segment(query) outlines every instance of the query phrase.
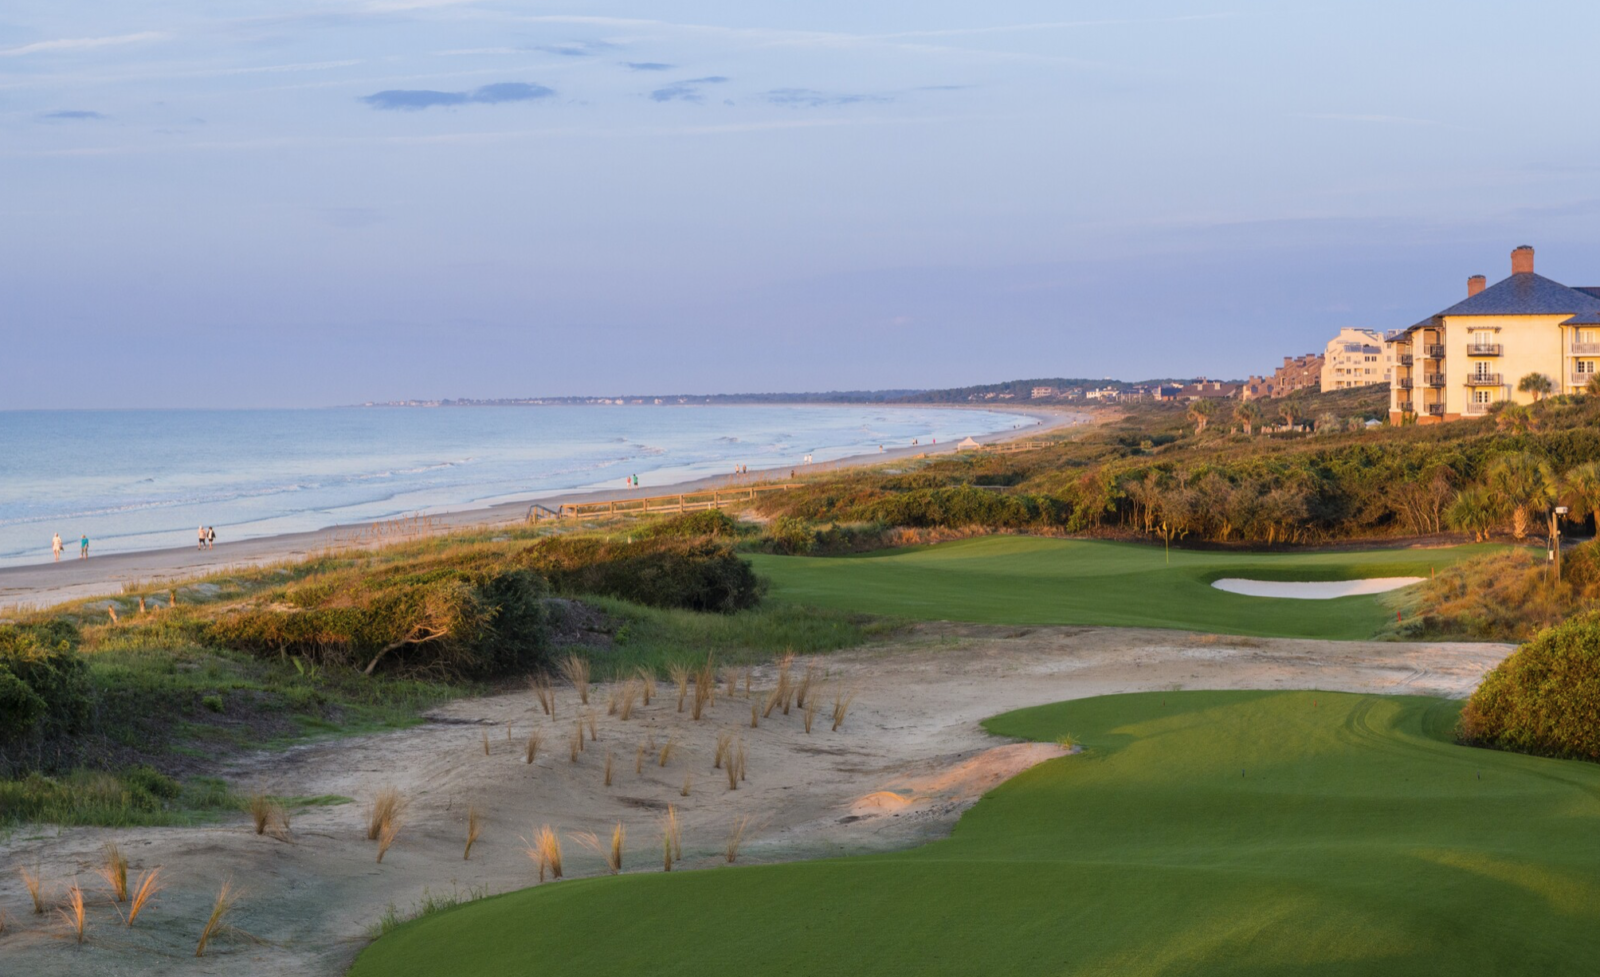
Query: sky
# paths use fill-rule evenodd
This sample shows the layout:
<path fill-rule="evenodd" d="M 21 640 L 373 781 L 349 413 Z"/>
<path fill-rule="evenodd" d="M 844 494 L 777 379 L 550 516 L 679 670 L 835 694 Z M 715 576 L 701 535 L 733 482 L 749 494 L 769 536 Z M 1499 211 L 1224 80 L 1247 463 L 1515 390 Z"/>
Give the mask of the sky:
<path fill-rule="evenodd" d="M 1514 245 L 1535 245 L 1539 272 L 1571 285 L 1600 285 L 1600 149 L 1592 79 L 1600 6 L 1591 2 L 1269 2 L 1265 0 L 774 2 L 420 0 L 10 0 L 0 7 L 0 408 L 314 406 L 414 398 L 924 388 L 1047 376 L 1247 376 L 1319 347 L 1341 327 L 1400 329 L 1459 300 L 1472 273 L 1504 277 Z"/>

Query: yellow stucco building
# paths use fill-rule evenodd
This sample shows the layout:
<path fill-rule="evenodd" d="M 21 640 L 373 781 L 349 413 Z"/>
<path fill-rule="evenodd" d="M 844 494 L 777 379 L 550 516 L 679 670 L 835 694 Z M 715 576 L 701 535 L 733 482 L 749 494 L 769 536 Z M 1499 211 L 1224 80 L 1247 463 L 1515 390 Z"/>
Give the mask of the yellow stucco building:
<path fill-rule="evenodd" d="M 1346 327 L 1325 346 L 1320 385 L 1323 392 L 1389 382 L 1392 376 L 1392 364 L 1382 336 L 1377 331 Z"/>
<path fill-rule="evenodd" d="M 1420 424 L 1484 415 L 1499 401 L 1532 402 L 1538 394 L 1517 390 L 1523 378 L 1536 373 L 1548 379 L 1551 393 L 1580 392 L 1600 365 L 1600 287 L 1568 287 L 1534 273 L 1534 249 L 1523 245 L 1512 252 L 1512 275 L 1489 288 L 1483 275 L 1468 278 L 1468 298 L 1394 336 L 1387 344 L 1392 365 L 1391 422 L 1398 423 L 1413 415 Z"/>

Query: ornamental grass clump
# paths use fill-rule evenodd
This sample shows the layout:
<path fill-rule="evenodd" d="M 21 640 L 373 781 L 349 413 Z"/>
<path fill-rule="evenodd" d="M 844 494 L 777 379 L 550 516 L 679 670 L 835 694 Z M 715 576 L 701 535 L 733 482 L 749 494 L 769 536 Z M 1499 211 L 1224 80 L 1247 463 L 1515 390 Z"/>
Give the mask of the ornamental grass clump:
<path fill-rule="evenodd" d="M 813 724 L 817 713 L 821 703 L 821 695 L 812 695 L 805 704 L 803 716 L 804 720 L 804 732 L 809 735 L 812 731 Z"/>
<path fill-rule="evenodd" d="M 619 716 L 622 721 L 629 721 L 640 697 L 640 687 L 637 681 L 631 679 L 624 683 L 620 695 Z"/>
<path fill-rule="evenodd" d="M 530 764 L 534 763 L 537 757 L 539 749 L 542 743 L 542 734 L 536 730 L 529 733 L 525 747 L 525 763 Z"/>
<path fill-rule="evenodd" d="M 674 739 L 670 735 L 668 739 L 661 747 L 658 760 L 658 766 L 665 767 L 675 751 L 676 744 Z"/>
<path fill-rule="evenodd" d="M 555 719 L 555 708 L 554 693 L 548 675 L 542 672 L 529 679 L 529 684 L 535 695 L 543 713 L 551 719 Z"/>
<path fill-rule="evenodd" d="M 740 817 L 735 819 L 725 844 L 725 856 L 727 864 L 733 864 L 737 859 L 742 843 L 744 835 L 748 827 L 750 818 L 746 817 Z"/>
<path fill-rule="evenodd" d="M 246 809 L 250 815 L 257 835 L 264 835 L 272 822 L 273 812 L 273 804 L 272 799 L 263 793 L 256 792 L 250 795 L 246 802 Z"/>
<path fill-rule="evenodd" d="M 713 769 L 720 769 L 727 754 L 734 737 L 731 731 L 723 731 L 718 734 L 715 746 L 713 765 Z"/>
<path fill-rule="evenodd" d="M 561 880 L 563 873 L 562 847 L 559 838 L 549 825 L 544 825 L 535 833 L 532 842 L 524 838 L 525 853 L 537 867 L 539 882 L 544 883 L 547 872 L 553 880 Z"/>
<path fill-rule="evenodd" d="M 644 706 L 648 707 L 656 693 L 656 677 L 653 671 L 642 667 L 637 671 Z"/>
<path fill-rule="evenodd" d="M 591 672 L 589 662 L 585 659 L 575 654 L 569 654 L 559 665 L 562 674 L 574 687 L 579 694 L 581 704 L 587 705 L 589 701 L 590 681 Z"/>
<path fill-rule="evenodd" d="M 594 851 L 602 856 L 610 874 L 616 875 L 621 871 L 626 832 L 624 827 L 619 821 L 614 828 L 608 843 L 591 832 L 578 832 L 571 837 L 581 845 Z"/>
<path fill-rule="evenodd" d="M 700 721 L 703 717 L 706 708 L 713 702 L 716 688 L 716 675 L 709 655 L 706 662 L 695 674 L 691 716 L 693 720 Z"/>
<path fill-rule="evenodd" d="M 162 869 L 158 866 L 143 873 L 138 882 L 133 888 L 130 895 L 128 912 L 124 918 L 125 926 L 132 927 L 135 921 L 144 908 L 164 886 L 158 881 Z"/>
<path fill-rule="evenodd" d="M 393 787 L 386 787 L 376 792 L 368 808 L 367 829 L 367 840 L 379 840 L 387 825 L 398 819 L 405 806 L 405 802 L 399 790 Z"/>
<path fill-rule="evenodd" d="M 19 867 L 19 872 L 32 903 L 34 915 L 42 915 L 45 911 L 45 904 L 42 893 L 42 878 L 38 865 L 31 871 L 24 867 Z"/>
<path fill-rule="evenodd" d="M 481 833 L 484 821 L 481 812 L 474 806 L 469 806 L 466 825 L 466 839 L 463 860 L 470 860 L 470 853 Z"/>
<path fill-rule="evenodd" d="M 669 677 L 676 687 L 677 699 L 677 711 L 681 714 L 684 710 L 684 704 L 687 697 L 690 675 L 690 671 L 684 664 L 674 663 L 668 667 Z"/>
<path fill-rule="evenodd" d="M 799 707 L 803 708 L 807 705 L 808 697 L 818 674 L 818 669 L 814 664 L 808 663 L 796 690 L 795 704 Z"/>
<path fill-rule="evenodd" d="M 613 751 L 608 748 L 605 755 L 603 768 L 604 780 L 604 786 L 611 787 L 613 782 L 615 757 Z"/>
<path fill-rule="evenodd" d="M 596 742 L 598 738 L 597 731 L 597 720 L 595 710 L 591 709 L 586 711 L 584 718 L 589 732 L 589 739 Z"/>
<path fill-rule="evenodd" d="M 103 855 L 101 865 L 94 870 L 107 883 L 112 892 L 114 901 L 120 903 L 128 900 L 128 860 L 115 843 L 109 842 L 103 846 Z"/>
<path fill-rule="evenodd" d="M 400 818 L 396 816 L 385 823 L 380 831 L 377 848 L 376 861 L 381 864 L 387 852 L 397 837 L 402 825 Z"/>
<path fill-rule="evenodd" d="M 81 945 L 86 940 L 86 911 L 83 893 L 80 887 L 74 884 L 68 890 L 65 908 L 58 908 L 57 912 L 66 923 L 76 942 Z"/>
<path fill-rule="evenodd" d="M 212 938 L 219 934 L 225 927 L 224 920 L 233 909 L 238 897 L 231 880 L 227 880 L 222 885 L 204 927 L 195 952 L 197 958 L 203 956 Z"/>
<path fill-rule="evenodd" d="M 841 727 L 856 696 L 855 690 L 847 693 L 840 691 L 835 693 L 832 717 L 832 731 L 837 731 Z"/>

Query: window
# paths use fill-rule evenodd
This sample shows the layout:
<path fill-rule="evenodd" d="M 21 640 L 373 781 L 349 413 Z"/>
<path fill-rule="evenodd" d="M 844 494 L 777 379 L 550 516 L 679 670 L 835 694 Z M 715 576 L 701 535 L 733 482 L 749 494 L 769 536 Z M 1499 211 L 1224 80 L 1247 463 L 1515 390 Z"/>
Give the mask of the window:
<path fill-rule="evenodd" d="M 1596 361 L 1592 360 L 1581 360 L 1576 363 L 1575 369 L 1578 374 L 1594 374 L 1596 371 Z"/>
<path fill-rule="evenodd" d="M 1491 391 L 1486 389 L 1477 389 L 1472 392 L 1472 402 L 1475 404 L 1488 404 L 1492 402 L 1492 398 Z"/>
<path fill-rule="evenodd" d="M 1471 344 L 1475 346 L 1485 346 L 1492 345 L 1493 341 L 1494 335 L 1491 331 L 1476 331 L 1472 333 Z"/>
<path fill-rule="evenodd" d="M 1481 378 L 1486 377 L 1491 374 L 1490 364 L 1483 361 L 1479 361 L 1474 364 L 1474 376 Z"/>

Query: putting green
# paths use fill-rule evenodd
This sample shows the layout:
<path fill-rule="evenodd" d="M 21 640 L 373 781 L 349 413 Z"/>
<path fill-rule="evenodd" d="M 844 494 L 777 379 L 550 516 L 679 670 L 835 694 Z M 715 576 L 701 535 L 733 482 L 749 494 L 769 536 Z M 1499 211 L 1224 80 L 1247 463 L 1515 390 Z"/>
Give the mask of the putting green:
<path fill-rule="evenodd" d="M 1026 625 L 1085 625 L 1157 627 L 1243 635 L 1348 639 L 1368 639 L 1393 618 L 1405 591 L 1322 600 L 1252 597 L 1220 591 L 1209 584 L 1222 577 L 1293 581 L 1419 576 L 1496 547 L 1472 545 L 1445 549 L 1336 551 L 1280 554 L 1171 550 L 1170 562 L 1160 546 L 1012 536 L 995 536 L 856 556 L 823 558 L 758 555 L 752 558 L 759 573 L 771 579 L 773 598 L 810 605 L 919 619 Z"/>
<path fill-rule="evenodd" d="M 1190 692 L 1110 696 L 1014 712 L 986 724 L 997 733 L 1036 739 L 1076 733 L 1087 752 L 1047 762 L 993 790 L 959 822 L 951 838 L 903 853 L 802 863 L 566 881 L 485 900 L 407 924 L 365 950 L 352 977 L 646 974 L 704 977 L 763 975 L 1005 975 L 1539 975 L 1591 973 L 1600 957 L 1600 766 L 1460 748 L 1447 740 L 1460 704 L 1438 699 L 1313 693 Z"/>

